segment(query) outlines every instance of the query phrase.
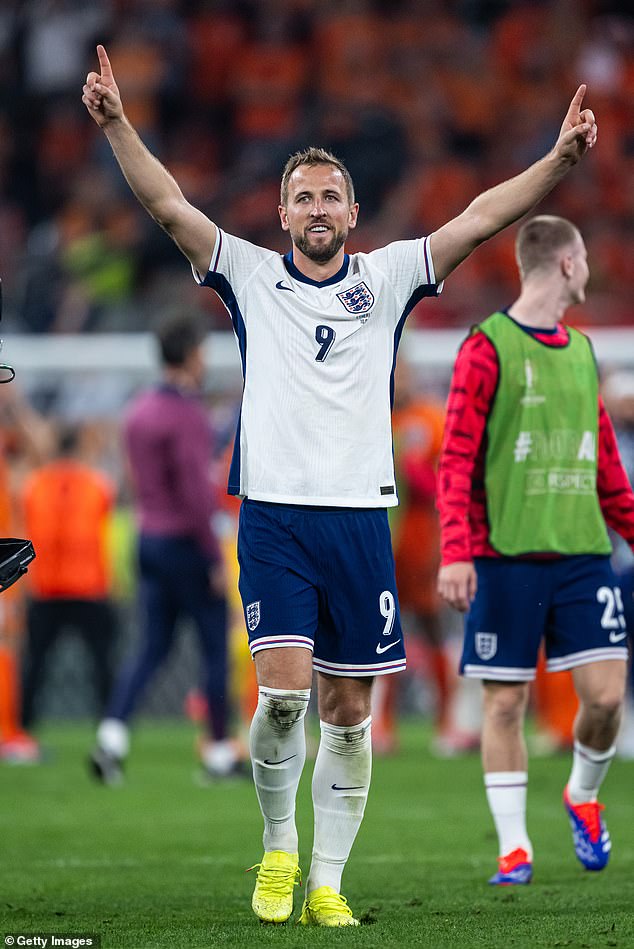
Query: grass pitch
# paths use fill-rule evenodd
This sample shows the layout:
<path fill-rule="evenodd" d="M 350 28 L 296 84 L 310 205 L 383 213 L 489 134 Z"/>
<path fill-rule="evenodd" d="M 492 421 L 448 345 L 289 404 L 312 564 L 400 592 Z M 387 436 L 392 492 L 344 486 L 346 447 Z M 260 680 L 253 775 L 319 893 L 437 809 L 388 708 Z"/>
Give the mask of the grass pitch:
<path fill-rule="evenodd" d="M 254 876 L 243 871 L 261 858 L 261 823 L 252 784 L 246 780 L 202 786 L 196 781 L 192 728 L 184 724 L 138 724 L 126 785 L 118 790 L 97 786 L 89 779 L 84 761 L 93 739 L 92 726 L 51 726 L 42 736 L 51 760 L 34 767 L 0 766 L 0 947 L 7 933 L 97 933 L 104 949 L 279 946 L 288 947 L 347 945 L 372 949 L 415 946 L 463 949 L 563 947 L 597 949 L 634 947 L 634 822 L 632 818 L 634 763 L 615 760 L 602 793 L 614 845 L 610 866 L 599 875 L 583 871 L 574 858 L 569 827 L 560 799 L 569 768 L 568 756 L 530 762 L 529 827 L 535 849 L 535 881 L 527 888 L 491 888 L 485 882 L 495 868 L 496 840 L 487 809 L 478 756 L 442 761 L 427 754 L 428 732 L 423 724 L 411 721 L 402 728 L 402 751 L 394 758 L 375 759 L 373 784 L 364 822 L 345 873 L 343 891 L 364 925 L 357 929 L 317 930 L 289 925 L 261 926 L 249 910 Z M 312 833 L 309 761 L 303 778 L 298 803 L 301 867 L 307 873 Z M 295 918 L 299 915 L 304 890 L 297 889 Z"/>

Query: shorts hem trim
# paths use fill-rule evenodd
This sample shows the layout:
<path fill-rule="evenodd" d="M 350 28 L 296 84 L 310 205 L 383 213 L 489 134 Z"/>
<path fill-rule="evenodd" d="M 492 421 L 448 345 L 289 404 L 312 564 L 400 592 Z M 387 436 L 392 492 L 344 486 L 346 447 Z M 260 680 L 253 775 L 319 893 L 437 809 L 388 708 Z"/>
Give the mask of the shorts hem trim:
<path fill-rule="evenodd" d="M 546 666 L 546 671 L 550 672 L 563 671 L 600 661 L 613 660 L 627 661 L 628 655 L 628 648 L 626 645 L 617 647 L 602 647 L 567 655 L 568 656 L 547 659 Z"/>
<path fill-rule="evenodd" d="M 471 664 L 466 664 L 462 670 L 462 675 L 467 678 L 488 679 L 495 681 L 522 682 L 535 680 L 536 670 L 533 668 L 521 668 L 486 666 Z"/>
<path fill-rule="evenodd" d="M 313 657 L 313 668 L 317 671 L 336 676 L 349 677 L 367 677 L 390 674 L 406 670 L 406 658 L 383 663 L 351 664 L 330 662 Z"/>
<path fill-rule="evenodd" d="M 261 637 L 250 642 L 249 646 L 252 656 L 258 652 L 266 649 L 295 647 L 296 648 L 305 648 L 313 651 L 313 641 L 309 638 L 296 635 L 279 635 L 277 636 Z"/>

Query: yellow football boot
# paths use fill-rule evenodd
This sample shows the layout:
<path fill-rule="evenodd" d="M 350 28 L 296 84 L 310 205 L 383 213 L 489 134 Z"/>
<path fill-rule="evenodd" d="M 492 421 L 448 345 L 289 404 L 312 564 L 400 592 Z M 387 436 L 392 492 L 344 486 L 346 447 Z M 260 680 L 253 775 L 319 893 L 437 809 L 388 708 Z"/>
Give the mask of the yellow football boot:
<path fill-rule="evenodd" d="M 344 926 L 358 926 L 359 922 L 353 915 L 347 903 L 346 899 L 329 886 L 322 886 L 311 892 L 305 899 L 299 923 L 305 925 L 312 925 L 333 927 Z"/>
<path fill-rule="evenodd" d="M 266 851 L 260 863 L 248 869 L 258 871 L 252 901 L 253 912 L 265 923 L 282 923 L 287 921 L 293 910 L 294 887 L 301 884 L 301 873 L 298 863 L 298 854 L 281 851 Z"/>

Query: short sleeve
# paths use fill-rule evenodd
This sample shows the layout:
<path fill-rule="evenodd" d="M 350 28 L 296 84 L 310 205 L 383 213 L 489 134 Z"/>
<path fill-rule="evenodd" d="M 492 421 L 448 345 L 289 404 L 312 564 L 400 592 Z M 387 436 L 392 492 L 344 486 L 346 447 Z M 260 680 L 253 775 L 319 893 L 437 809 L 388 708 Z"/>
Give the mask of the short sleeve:
<path fill-rule="evenodd" d="M 220 228 L 216 226 L 216 241 L 211 255 L 209 269 L 206 275 L 202 275 L 192 267 L 195 280 L 200 285 L 217 289 L 218 284 L 223 278 L 230 286 L 235 294 L 239 293 L 246 282 L 264 262 L 278 255 L 271 251 L 226 233 Z"/>
<path fill-rule="evenodd" d="M 439 295 L 444 284 L 436 283 L 429 237 L 419 238 L 421 239 L 396 241 L 367 255 L 373 265 L 383 273 L 392 286 L 397 297 L 404 308 L 415 293 L 417 298 Z"/>

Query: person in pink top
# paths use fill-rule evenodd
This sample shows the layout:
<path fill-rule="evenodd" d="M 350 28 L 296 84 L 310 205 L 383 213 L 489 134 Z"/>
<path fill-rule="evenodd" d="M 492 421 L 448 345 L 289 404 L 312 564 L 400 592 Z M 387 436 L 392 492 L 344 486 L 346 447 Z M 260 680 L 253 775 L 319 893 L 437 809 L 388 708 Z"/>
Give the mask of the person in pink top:
<path fill-rule="evenodd" d="M 227 613 L 224 570 L 219 547 L 211 526 L 216 503 L 209 476 L 212 457 L 212 435 L 208 417 L 200 397 L 205 373 L 202 326 L 189 315 L 179 315 L 164 322 L 157 332 L 163 368 L 160 384 L 138 395 L 127 411 L 124 427 L 125 449 L 137 505 L 139 536 L 139 609 L 141 632 L 137 653 L 122 669 L 97 732 L 97 745 L 89 758 L 94 775 L 106 785 L 122 782 L 122 764 L 129 750 L 128 722 L 145 689 L 171 651 L 179 618 L 184 614 L 194 619 L 204 663 L 209 742 L 203 746 L 203 766 L 212 777 L 223 777 L 241 770 L 234 744 L 228 736 Z"/>

